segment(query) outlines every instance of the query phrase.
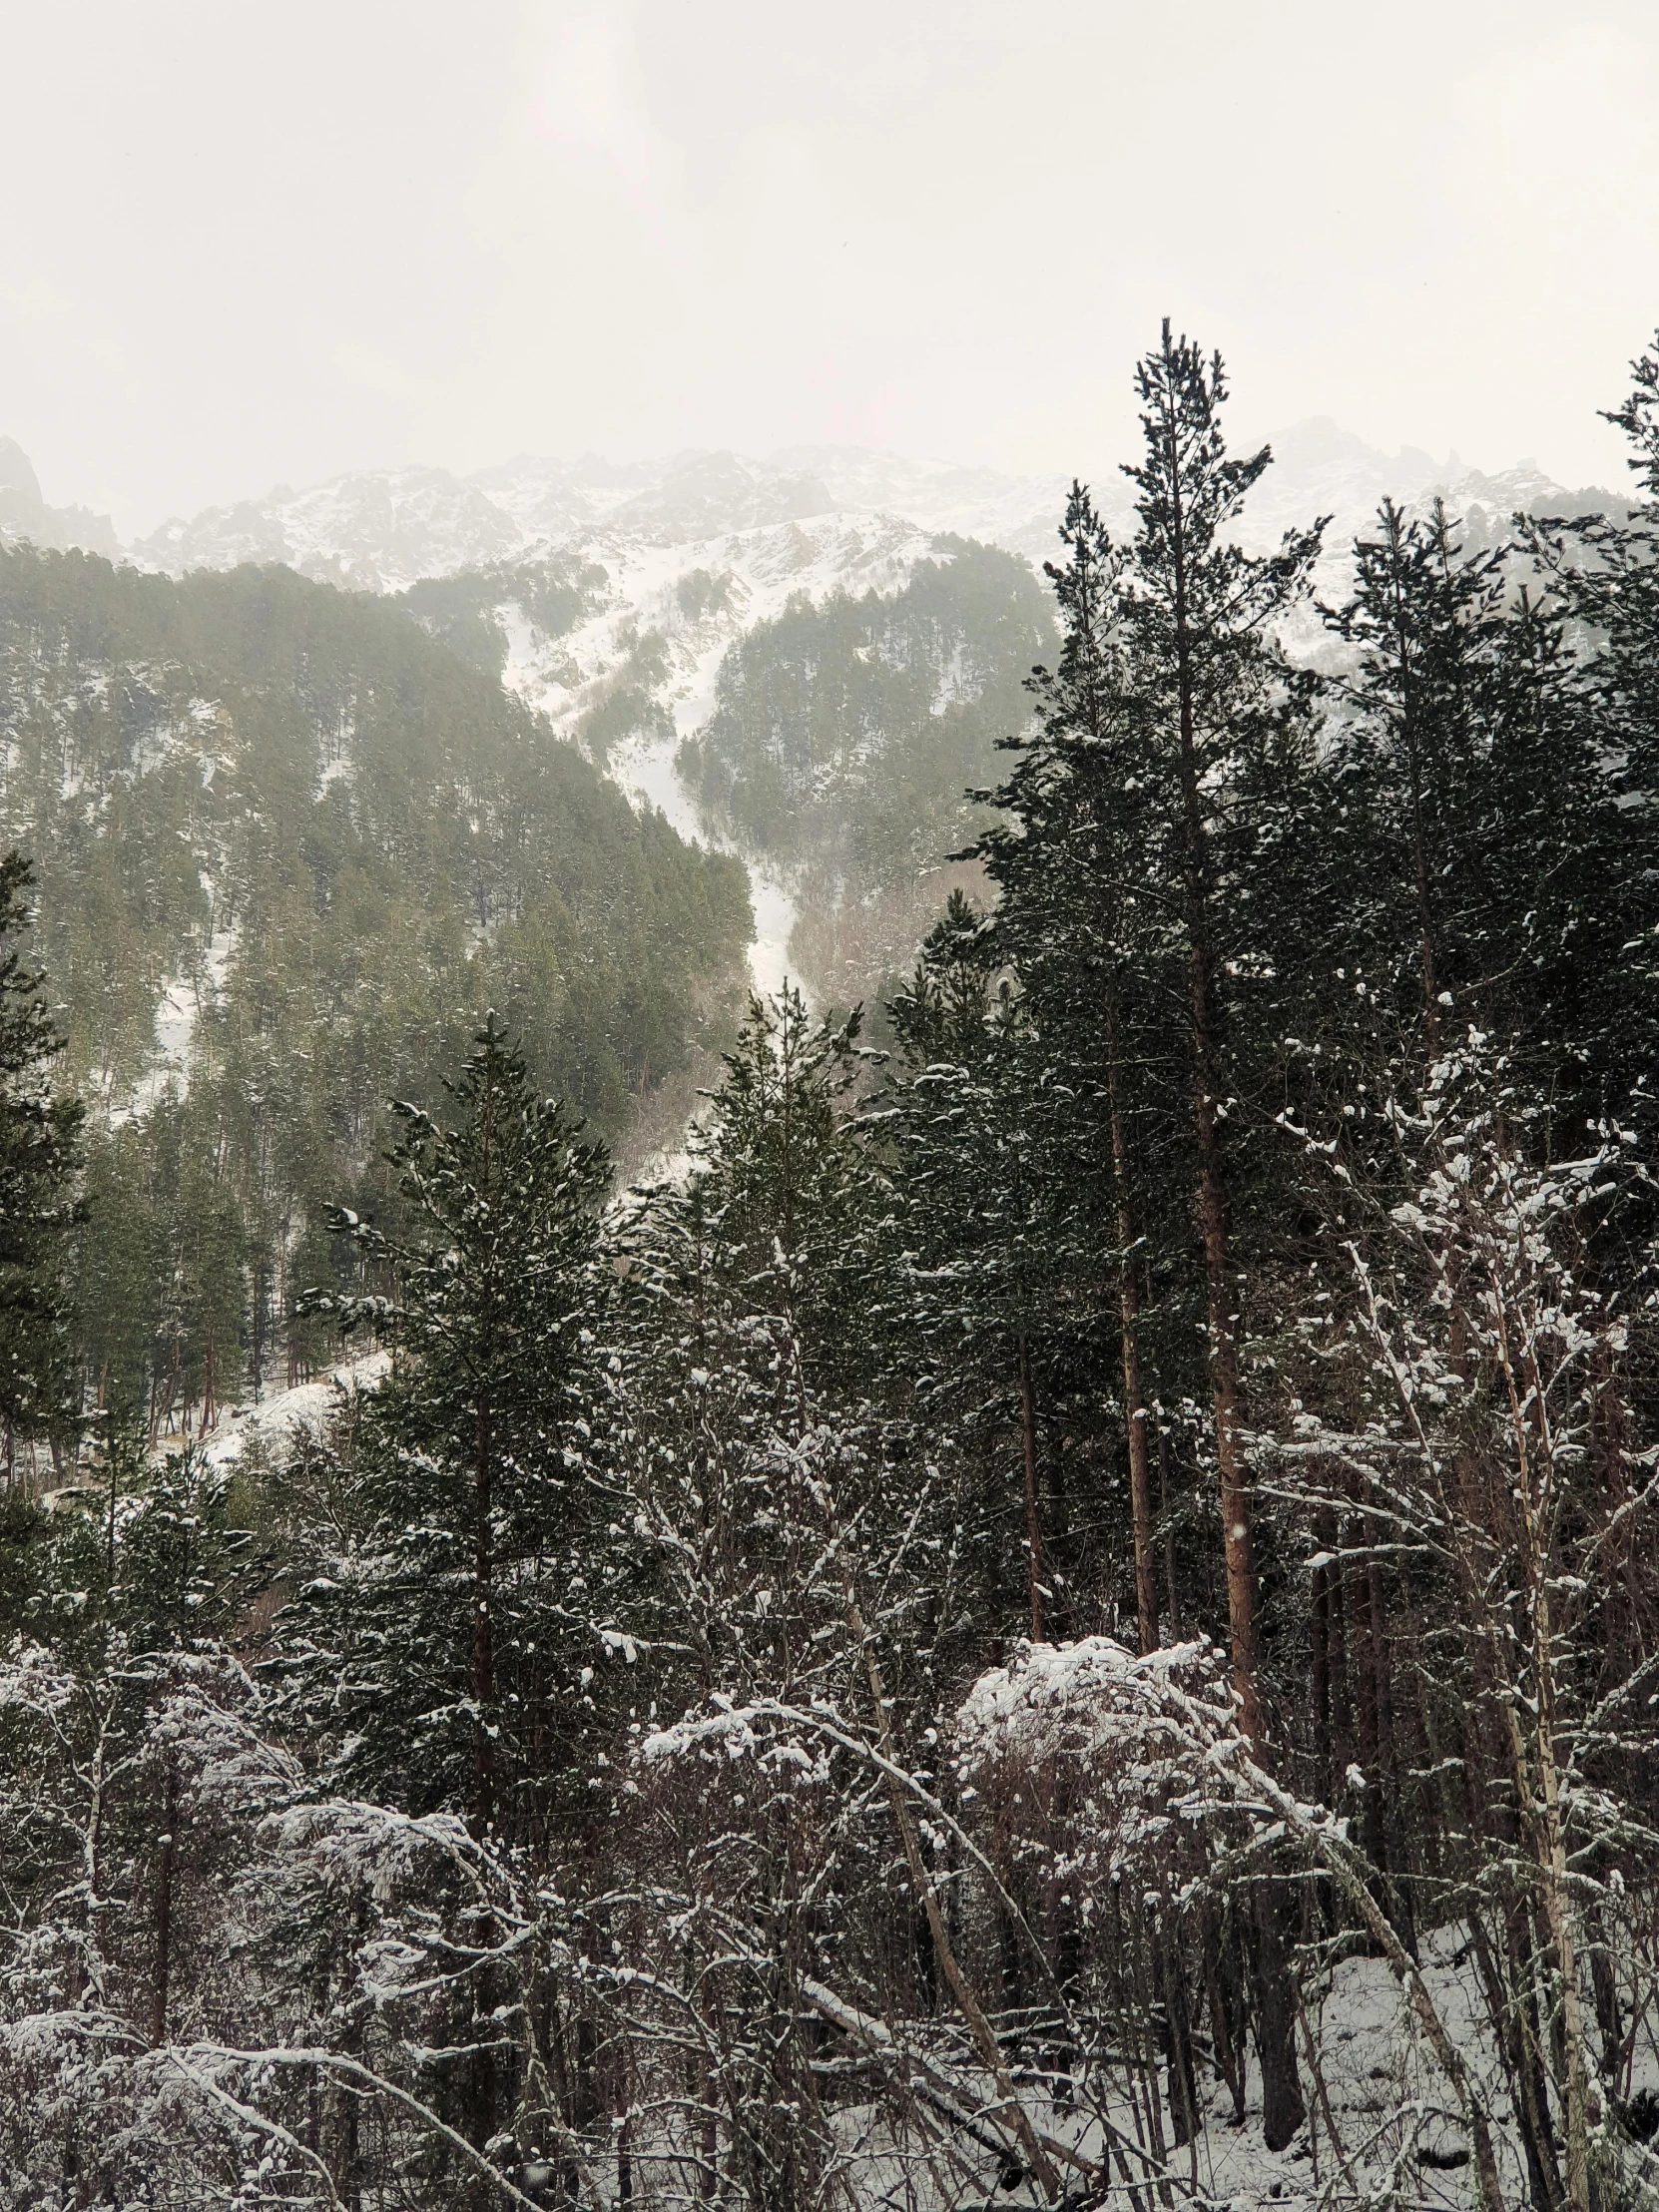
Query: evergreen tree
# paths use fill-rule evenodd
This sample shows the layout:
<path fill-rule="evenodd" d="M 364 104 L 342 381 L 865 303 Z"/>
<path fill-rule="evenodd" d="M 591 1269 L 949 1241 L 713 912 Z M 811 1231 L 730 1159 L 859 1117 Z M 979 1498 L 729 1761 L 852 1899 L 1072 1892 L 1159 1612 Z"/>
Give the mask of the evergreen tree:
<path fill-rule="evenodd" d="M 732 1050 L 723 1057 L 724 1077 L 713 1098 L 709 1128 L 690 1137 L 696 1205 L 718 1250 L 721 1279 L 745 1285 L 746 1304 L 789 1318 L 818 1383 L 856 1376 L 865 1361 L 867 1318 L 860 1235 L 879 1202 L 871 1162 L 851 1127 L 850 1098 L 864 1068 L 858 1008 L 843 1022 L 814 1020 L 798 986 L 788 981 L 774 999 L 751 998 L 749 1015 Z"/>
<path fill-rule="evenodd" d="M 348 1771 L 407 1806 L 463 1808 L 477 1831 L 535 1832 L 561 1782 L 553 1747 L 583 1725 L 583 1664 L 598 1646 L 628 1555 L 615 1542 L 591 1421 L 602 1323 L 614 1280 L 604 1264 L 598 1211 L 609 1178 L 607 1155 L 558 1104 L 532 1092 L 522 1055 L 490 1017 L 453 1086 L 454 1123 L 447 1128 L 407 1103 L 393 1108 L 405 1132 L 391 1159 L 409 1228 L 395 1236 L 348 1211 L 334 1217 L 366 1280 L 362 1289 L 312 1299 L 348 1330 L 371 1326 L 392 1349 L 392 1373 L 341 1437 L 337 1464 L 310 1474 L 345 1524 L 299 1604 L 292 1630 L 310 1648 L 298 1675 L 302 1695 L 329 1683 L 347 1724 L 340 1755 Z"/>
<path fill-rule="evenodd" d="M 1219 355 L 1206 362 L 1197 345 L 1172 339 L 1166 322 L 1160 347 L 1137 370 L 1146 456 L 1131 470 L 1139 524 L 1120 610 L 1132 693 L 1155 793 L 1153 860 L 1179 903 L 1185 957 L 1198 1215 L 1203 1242 L 1211 1377 L 1234 1674 L 1246 1736 L 1261 1737 L 1254 1516 L 1243 1439 L 1239 1299 L 1230 1246 L 1225 1029 L 1230 1010 L 1226 976 L 1240 964 L 1228 925 L 1230 879 L 1249 858 L 1257 828 L 1247 807 L 1250 768 L 1286 738 L 1302 694 L 1277 649 L 1272 626 L 1297 602 L 1318 549 L 1319 530 L 1289 536 L 1276 556 L 1252 559 L 1234 541 L 1229 528 L 1272 459 L 1267 447 L 1245 460 L 1229 457 L 1219 417 L 1228 392 Z"/>
<path fill-rule="evenodd" d="M 1288 840 L 1284 816 L 1309 767 L 1309 686 L 1284 663 L 1273 629 L 1305 588 L 1319 533 L 1292 534 L 1274 557 L 1251 558 L 1235 544 L 1230 526 L 1272 457 L 1229 458 L 1219 419 L 1227 393 L 1222 367 L 1165 327 L 1160 347 L 1137 369 L 1146 457 L 1128 472 L 1137 490 L 1138 533 L 1119 557 L 1080 493 L 1066 519 L 1073 560 L 1058 578 L 1068 638 L 1059 676 L 1038 688 L 1046 710 L 1041 738 L 1001 795 L 1020 832 L 992 836 L 984 847 L 993 875 L 1007 883 L 1005 928 L 1035 997 L 1047 999 L 1069 1031 L 1120 1032 L 1116 1049 L 1086 1051 L 1108 1108 L 1116 1084 L 1118 1145 L 1102 1129 L 1101 1172 L 1129 1196 L 1123 1033 L 1130 975 L 1143 1001 L 1180 1002 L 1185 1016 L 1185 1143 L 1204 1254 L 1204 1296 L 1232 1652 L 1247 1734 L 1262 1733 L 1254 1516 L 1243 1442 L 1240 1288 L 1231 1252 L 1228 1118 L 1260 1072 L 1249 1056 L 1272 1051 L 1273 1023 L 1252 984 L 1273 966 L 1261 937 L 1271 894 L 1263 876 Z"/>
<path fill-rule="evenodd" d="M 1366 988 L 1371 1012 L 1418 1036 L 1429 1061 L 1468 1022 L 1517 1041 L 1535 1082 L 1573 1127 L 1586 1109 L 1599 1112 L 1631 1064 L 1608 1035 L 1605 995 L 1644 924 L 1649 897 L 1631 829 L 1608 771 L 1595 685 L 1570 648 L 1560 594 L 1515 576 L 1516 549 L 1466 556 L 1439 502 L 1420 523 L 1385 501 L 1375 534 L 1356 543 L 1356 596 L 1332 624 L 1361 653 L 1327 767 L 1344 803 L 1326 845 L 1330 910 L 1343 918 L 1321 947 Z"/>
<path fill-rule="evenodd" d="M 1031 1638 L 1041 1643 L 1071 1608 L 1067 1568 L 1045 1523 L 1040 1425 L 1076 1369 L 1077 1337 L 1088 1332 L 1077 1306 L 1080 1283 L 1092 1271 L 1079 1261 L 1079 1179 L 1068 1173 L 1063 1106 L 1044 1063 L 1049 1041 L 1034 1029 L 1017 991 L 997 988 L 1001 953 L 992 930 L 957 891 L 921 951 L 911 985 L 889 1008 L 900 1053 L 870 1126 L 890 1151 L 899 1205 L 886 1234 L 897 1246 L 899 1328 L 887 1354 L 916 1384 L 919 1416 L 930 1436 L 954 1431 L 967 1462 L 988 1461 L 985 1500 L 965 1500 L 973 1526 L 988 1521 L 984 1577 L 993 1619 L 1011 1609 L 998 1602 L 1003 1531 L 1012 1521 L 1020 1527 L 1026 1617 Z"/>
<path fill-rule="evenodd" d="M 276 923 L 238 952 L 231 1006 L 204 987 L 190 1077 L 94 1122 L 75 1312 L 104 1418 L 74 1479 L 0 1508 L 0 2212 L 29 2205 L 575 2203 L 804 2212 L 834 2202 L 1208 2204 L 1223 2180 L 1207 2116 L 1229 2091 L 1257 2197 L 1313 2192 L 1338 2212 L 1462 2192 L 1483 2211 L 1584 2212 L 1651 2197 L 1659 1846 L 1652 1120 L 1658 358 L 1623 411 L 1652 499 L 1628 519 L 1540 525 L 1471 557 L 1450 517 L 1382 510 L 1320 684 L 1286 665 L 1272 632 L 1305 583 L 1311 536 L 1252 560 L 1233 536 L 1267 456 L 1228 457 L 1220 366 L 1166 333 L 1139 373 L 1146 433 L 1134 534 L 1118 545 L 1074 486 L 1051 579 L 1062 627 L 978 849 L 998 897 L 951 896 L 890 1008 L 890 1057 L 789 991 L 752 1009 L 673 1176 L 608 1203 L 606 1164 L 491 1018 L 439 1116 L 401 1105 L 397 1151 L 373 1159 L 385 1054 L 433 1066 L 462 996 L 433 997 L 427 945 L 370 946 L 358 922 L 427 818 L 411 806 L 368 838 L 275 711 L 241 769 L 301 791 L 318 872 L 251 843 L 239 897 Z M 143 1035 L 157 978 L 120 972 L 192 941 L 206 786 L 175 778 L 167 810 L 114 775 L 99 803 L 125 827 L 80 848 L 90 915 L 59 924 L 109 1037 Z M 48 1341 L 75 1154 L 36 979 L 12 959 L 0 995 L 7 1222 Z M 449 892 L 574 1005 L 578 1060 L 617 1003 L 546 904 L 513 920 L 515 770 L 442 852 Z M 938 573 L 895 610 L 796 610 L 749 667 L 760 741 L 825 638 L 850 649 L 818 675 L 852 698 L 872 631 L 915 663 L 889 696 L 935 702 Z M 242 1376 L 299 1379 L 341 1322 L 381 1341 L 316 1436 L 258 1423 L 206 1447 L 192 1431 Z M 347 700 L 328 603 L 245 578 L 200 594 L 63 567 L 100 614 L 302 608 L 330 716 Z M 52 649 L 28 643 L 52 712 L 26 724 L 30 804 L 70 807 Z M 460 583 L 412 602 L 493 667 L 488 597 Z M 333 949 L 298 981 L 282 949 L 310 929 Z M 308 994 L 353 961 L 341 1022 Z M 355 1211 L 320 1229 L 332 1160 Z M 1304 2134 L 1293 2028 L 1316 2089 Z M 153 860 L 156 912 L 123 902 Z"/>
<path fill-rule="evenodd" d="M 1185 1018 L 1186 1136 L 1203 1261 L 1208 1364 L 1234 1685 L 1246 1737 L 1264 1742 L 1255 1510 L 1246 1451 L 1242 1360 L 1244 1294 L 1233 1245 L 1237 1175 L 1228 1130 L 1273 1044 L 1273 1021 L 1260 1022 L 1250 985 L 1273 966 L 1261 934 L 1271 898 L 1260 873 L 1282 846 L 1312 760 L 1307 728 L 1313 686 L 1287 666 L 1274 629 L 1305 591 L 1320 532 L 1291 533 L 1274 556 L 1250 557 L 1237 544 L 1232 525 L 1272 456 L 1230 457 L 1220 423 L 1227 392 L 1222 364 L 1164 326 L 1160 345 L 1137 368 L 1145 456 L 1126 471 L 1136 490 L 1137 530 L 1120 566 L 1081 501 L 1067 515 L 1074 556 L 1067 579 L 1068 652 L 1034 768 L 1000 795 L 1012 811 L 1046 803 L 1050 778 L 1071 784 L 1065 729 L 1077 725 L 1077 751 L 1099 746 L 1110 764 L 1107 807 L 1062 805 L 1053 815 L 1054 846 L 1076 839 L 1083 853 L 1059 866 L 1067 886 L 1092 861 L 1113 898 L 1121 881 L 1135 884 L 1138 908 L 1156 908 L 1159 982 L 1176 982 Z M 1267 1907 L 1259 1925 L 1261 2044 L 1270 2140 L 1287 2141 L 1303 2119 L 1278 1907 Z M 1029 856 L 999 837 L 986 850 L 993 871 L 1029 886 L 1046 844 L 1025 839 Z M 1083 1017 L 1110 1031 L 1118 995 L 1115 957 L 1100 962 Z M 1103 838 L 1099 825 L 1119 793 L 1130 794 L 1131 837 Z M 1021 946 L 1038 968 L 1048 952 L 1042 892 Z"/>
<path fill-rule="evenodd" d="M 1569 1023 L 1568 1040 L 1583 1066 L 1581 1102 L 1590 1110 L 1635 1114 L 1645 1129 L 1653 1127 L 1653 1056 L 1659 1045 L 1659 892 L 1651 862 L 1659 778 L 1659 344 L 1633 362 L 1633 388 L 1623 404 L 1605 415 L 1631 442 L 1628 466 L 1641 490 L 1629 513 L 1540 522 L 1523 530 L 1523 549 L 1542 567 L 1574 629 L 1582 706 L 1580 747 L 1591 763 L 1589 792 L 1579 778 L 1575 806 L 1563 816 L 1552 784 L 1529 792 L 1535 878 L 1550 887 L 1563 877 L 1545 969 Z"/>
<path fill-rule="evenodd" d="M 1156 837 L 1153 780 L 1146 774 L 1143 725 L 1134 708 L 1118 605 L 1126 567 L 1084 487 L 1074 484 L 1060 533 L 1069 560 L 1046 566 L 1061 617 L 1062 653 L 1054 674 L 1039 669 L 1029 685 L 1039 708 L 1035 732 L 1011 744 L 1019 763 L 997 797 L 1009 820 L 986 833 L 979 847 L 1003 893 L 990 940 L 1018 971 L 1024 1005 L 1042 1040 L 1051 1110 L 1062 1118 L 1071 1155 L 1096 1162 L 1095 1174 L 1066 1177 L 1066 1203 L 1077 1218 L 1079 1249 L 1114 1252 L 1122 1430 L 1128 1471 L 1137 1633 L 1142 1649 L 1154 1648 L 1158 1631 L 1142 1285 L 1147 1192 L 1140 1159 L 1158 1092 L 1168 1133 L 1171 1070 L 1159 1037 L 1163 999 L 1170 989 L 1171 931 L 1151 860 Z"/>
<path fill-rule="evenodd" d="M 7 1484 L 12 1482 L 18 1438 L 49 1437 L 56 1448 L 74 1431 L 78 1412 L 73 1349 L 68 1332 L 68 1239 L 82 1211 L 76 1190 L 83 1110 L 78 1102 L 51 1089 L 51 1072 L 64 1046 L 44 997 L 45 975 L 26 965 L 19 940 L 31 921 L 32 870 L 20 851 L 0 855 L 0 1424 L 3 1428 Z"/>

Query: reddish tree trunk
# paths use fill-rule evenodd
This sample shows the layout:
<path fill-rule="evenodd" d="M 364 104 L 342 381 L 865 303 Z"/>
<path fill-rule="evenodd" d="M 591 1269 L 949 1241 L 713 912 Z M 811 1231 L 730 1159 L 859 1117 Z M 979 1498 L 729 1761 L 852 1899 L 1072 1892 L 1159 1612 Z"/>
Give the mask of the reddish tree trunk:
<path fill-rule="evenodd" d="M 1219 1042 L 1211 941 L 1209 869 L 1198 752 L 1196 702 L 1198 685 L 1191 624 L 1179 431 L 1172 413 L 1165 432 L 1171 502 L 1175 664 L 1192 1047 L 1193 1117 L 1198 1166 L 1198 1208 L 1204 1246 L 1210 1366 L 1223 1530 L 1233 1684 L 1241 1730 L 1261 1752 L 1267 1748 L 1259 1682 L 1258 1603 L 1250 1489 L 1242 1429 L 1238 1315 L 1230 1265 L 1225 1177 L 1220 1129 Z M 1265 2140 L 1271 2150 L 1286 2147 L 1305 2118 L 1296 2062 L 1294 1992 L 1289 1962 L 1292 1893 L 1279 1882 L 1264 1883 L 1256 1901 L 1254 1959 Z"/>
<path fill-rule="evenodd" d="M 170 1768 L 166 1787 L 164 1832 L 157 1841 L 155 1947 L 151 2031 L 152 2045 L 159 2046 L 166 2041 L 172 1958 L 172 1910 L 177 1841 L 178 1791 L 176 1775 Z"/>

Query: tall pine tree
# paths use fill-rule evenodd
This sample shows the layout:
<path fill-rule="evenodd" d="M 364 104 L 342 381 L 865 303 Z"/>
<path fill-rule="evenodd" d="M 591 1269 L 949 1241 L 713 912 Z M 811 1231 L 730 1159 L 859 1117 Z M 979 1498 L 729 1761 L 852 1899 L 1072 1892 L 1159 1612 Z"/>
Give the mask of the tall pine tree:
<path fill-rule="evenodd" d="M 27 965 L 19 942 L 31 921 L 29 864 L 19 851 L 0 856 L 0 1416 L 8 1488 L 13 1480 L 18 1439 L 46 1437 L 57 1447 L 76 1427 L 76 1368 L 68 1328 L 68 1239 L 81 1211 L 76 1189 L 83 1110 L 76 1100 L 53 1091 L 51 1070 L 64 1045 L 44 998 L 44 973 Z"/>

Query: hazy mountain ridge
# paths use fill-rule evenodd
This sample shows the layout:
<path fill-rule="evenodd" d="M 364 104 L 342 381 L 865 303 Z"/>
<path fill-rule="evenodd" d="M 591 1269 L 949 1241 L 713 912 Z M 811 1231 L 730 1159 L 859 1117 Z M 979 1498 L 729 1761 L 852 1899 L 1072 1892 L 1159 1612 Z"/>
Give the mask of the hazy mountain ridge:
<path fill-rule="evenodd" d="M 122 550 L 110 518 L 79 505 L 57 510 L 46 505 L 33 465 L 21 447 L 11 438 L 0 437 L 0 540 L 25 539 L 44 549 L 65 549 L 76 546 L 118 559 Z"/>
<path fill-rule="evenodd" d="M 417 1082 L 426 1038 L 451 1025 L 463 1040 L 472 1007 L 511 1005 L 563 1090 L 613 1131 L 627 1120 L 631 1099 L 703 1038 L 719 995 L 736 991 L 749 919 L 740 873 L 639 813 L 492 677 L 424 638 L 387 600 L 320 589 L 277 567 L 173 582 L 82 556 L 0 551 L 0 844 L 28 849 L 40 875 L 41 947 L 62 993 L 74 1071 L 112 1105 L 152 1102 L 172 1075 L 188 1090 L 202 1015 L 241 1003 L 236 1049 L 280 1034 L 297 1067 L 344 1049 L 383 1069 L 358 1102 L 371 1115 L 388 1089 Z"/>
<path fill-rule="evenodd" d="M 558 552 L 602 560 L 623 547 L 688 547 L 836 516 L 871 518 L 854 537 L 865 538 L 877 518 L 999 545 L 1039 565 L 1052 551 L 1069 480 L 1063 475 L 1025 476 L 849 445 L 797 445 L 757 458 L 723 450 L 692 449 L 621 465 L 590 454 L 574 462 L 524 455 L 464 476 L 430 465 L 352 472 L 297 492 L 282 484 L 265 495 L 177 517 L 123 548 L 108 520 L 80 508 L 50 509 L 23 449 L 0 439 L 0 536 L 54 546 L 74 544 L 178 577 L 193 569 L 279 562 L 308 577 L 355 589 L 397 592 L 422 579 Z M 1619 503 L 1610 492 L 1560 486 L 1529 460 L 1491 475 L 1407 446 L 1391 456 L 1321 416 L 1296 423 L 1273 437 L 1275 463 L 1251 496 L 1243 533 L 1251 544 L 1274 542 L 1285 530 L 1327 513 L 1333 561 L 1368 523 L 1384 493 L 1416 508 L 1439 492 L 1458 512 L 1480 509 L 1482 528 L 1516 508 Z M 1120 528 L 1129 523 L 1134 489 L 1117 470 L 1107 467 L 1092 476 L 1100 508 Z"/>
<path fill-rule="evenodd" d="M 207 510 L 193 519 L 171 521 L 129 550 L 135 565 L 177 576 L 198 568 L 232 568 L 244 562 L 282 563 L 311 579 L 372 591 L 397 590 L 423 577 L 487 564 L 526 550 L 523 532 L 486 494 L 441 469 L 413 467 L 392 471 L 352 474 L 299 493 L 279 487 L 265 499 Z"/>

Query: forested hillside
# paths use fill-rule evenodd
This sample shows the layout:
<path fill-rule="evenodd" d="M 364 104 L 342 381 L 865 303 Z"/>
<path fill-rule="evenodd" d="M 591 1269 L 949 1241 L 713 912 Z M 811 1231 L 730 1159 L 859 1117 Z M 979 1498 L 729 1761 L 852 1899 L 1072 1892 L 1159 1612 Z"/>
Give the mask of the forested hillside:
<path fill-rule="evenodd" d="M 46 963 L 68 1043 L 66 1069 L 90 1101 L 82 1305 L 89 1379 L 97 1396 L 142 1406 L 151 1425 L 238 1395 L 244 1382 L 291 1380 L 309 1351 L 293 1301 L 325 1261 L 324 1205 L 376 1189 L 388 1096 L 434 1103 L 484 1008 L 494 1004 L 524 1037 L 539 1079 L 614 1133 L 638 1095 L 729 1029 L 751 919 L 741 868 L 686 846 L 658 816 L 641 815 L 483 671 L 428 638 L 398 607 L 255 568 L 173 582 L 83 556 L 0 549 L 0 839 L 28 852 L 38 879 L 34 953 Z M 540 574 L 520 586 L 550 626 L 580 609 L 580 587 Z M 443 601 L 411 608 L 466 650 L 468 607 Z"/>
<path fill-rule="evenodd" d="M 815 1022 L 797 992 L 751 1007 L 678 1173 L 627 1191 L 581 1121 L 686 1043 L 682 996 L 723 977 L 744 925 L 735 876 L 635 817 L 403 614 L 251 572 L 184 590 L 31 556 L 15 629 L 47 925 L 26 941 L 24 862 L 0 877 L 0 1292 L 10 1432 L 57 1438 L 61 1467 L 8 1490 L 0 1674 L 0 2208 L 825 2209 L 1621 2212 L 1659 2204 L 1659 351 L 1623 406 L 1639 501 L 1614 517 L 1520 518 L 1493 547 L 1385 502 L 1355 545 L 1346 601 L 1320 610 L 1313 522 L 1257 553 L 1241 527 L 1273 456 L 1228 450 L 1223 364 L 1166 327 L 1135 371 L 1143 430 L 1123 532 L 1076 485 L 1059 523 L 1049 617 L 996 558 L 962 550 L 893 598 L 794 609 L 730 661 L 697 770 L 713 804 L 792 856 L 807 820 L 872 887 L 926 861 L 882 804 L 895 730 L 936 747 L 927 836 L 970 838 L 981 897 L 954 886 L 881 1019 Z M 289 1132 L 346 1204 L 288 1268 L 310 1330 L 383 1357 L 317 1429 L 159 1452 L 105 1409 L 86 1257 L 150 1218 L 100 1161 L 278 1161 Z M 97 1131 L 143 1061 L 122 983 L 136 959 L 208 976 L 188 1096 Z M 192 823 L 156 907 L 128 896 L 106 818 L 174 852 L 138 806 L 154 774 Z M 77 935 L 66 886 L 106 873 L 134 950 L 100 966 Z M 83 811 L 75 720 L 131 733 Z M 404 1052 L 425 1090 L 393 1111 L 378 1183 L 376 1083 Z M 317 1061 L 357 1106 L 343 1129 L 306 1104 Z M 307 1024 L 259 1057 L 290 976 Z M 1320 624 L 1322 670 L 1284 646 Z"/>
<path fill-rule="evenodd" d="M 940 866 L 969 842 L 986 814 L 969 796 L 993 780 L 997 744 L 1029 716 L 1024 687 L 1034 665 L 1053 650 L 1048 596 L 1023 560 L 993 547 L 942 538 L 897 591 L 797 600 L 732 644 L 721 664 L 712 717 L 680 750 L 679 767 L 707 817 L 746 846 L 802 878 L 797 948 L 817 986 L 844 1004 L 893 984 L 913 953 L 919 916 L 938 904 Z"/>

